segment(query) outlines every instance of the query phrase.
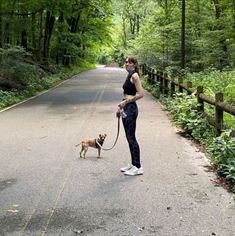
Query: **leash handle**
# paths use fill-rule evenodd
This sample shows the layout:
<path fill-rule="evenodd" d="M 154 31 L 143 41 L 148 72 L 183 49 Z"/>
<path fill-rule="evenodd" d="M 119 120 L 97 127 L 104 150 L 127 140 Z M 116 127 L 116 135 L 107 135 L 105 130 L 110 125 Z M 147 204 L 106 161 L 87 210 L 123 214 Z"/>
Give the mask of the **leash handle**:
<path fill-rule="evenodd" d="M 127 116 L 127 114 L 125 113 L 123 108 L 118 108 L 117 112 L 116 113 L 117 118 L 121 118 L 119 117 L 126 118 Z"/>

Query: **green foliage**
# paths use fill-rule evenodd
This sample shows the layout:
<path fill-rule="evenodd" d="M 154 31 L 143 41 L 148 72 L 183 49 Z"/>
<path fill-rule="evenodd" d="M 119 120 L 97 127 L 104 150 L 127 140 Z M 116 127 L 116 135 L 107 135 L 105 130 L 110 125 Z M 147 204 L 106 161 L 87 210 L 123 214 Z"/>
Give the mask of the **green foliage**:
<path fill-rule="evenodd" d="M 219 174 L 221 175 L 233 183 L 235 183 L 235 138 L 231 136 L 231 131 L 224 131 L 219 137 L 215 138 L 209 147 L 208 150 L 211 155 L 212 159 L 211 159 L 213 163 L 217 166 Z"/>
<path fill-rule="evenodd" d="M 34 72 L 35 67 L 31 67 L 31 65 L 25 64 L 17 64 L 17 69 L 19 65 L 23 66 L 22 67 L 22 72 L 27 77 L 24 77 L 24 81 L 26 84 L 24 88 L 19 91 L 20 90 L 13 89 L 10 91 L 6 91 L 0 90 L 0 109 L 2 109 L 10 106 L 24 100 L 52 87 L 61 82 L 61 81 L 90 68 L 94 68 L 96 66 L 86 61 L 81 61 L 79 66 L 76 66 L 68 68 L 62 68 L 57 74 L 44 76 L 40 78 L 38 73 L 37 76 L 34 76 L 34 73 L 25 73 L 25 70 L 28 68 Z M 36 71 L 39 73 L 38 69 Z"/>
<path fill-rule="evenodd" d="M 0 90 L 0 109 L 4 108 L 17 103 L 24 99 L 24 95 L 18 92 L 8 91 L 4 91 Z"/>
<path fill-rule="evenodd" d="M 27 53 L 30 52 L 33 58 L 38 60 L 46 64 L 53 62 L 54 63 L 67 65 L 72 63 L 75 64 L 77 59 L 92 60 L 93 63 L 97 58 L 100 46 L 106 44 L 110 41 L 109 30 L 109 26 L 111 22 L 112 13 L 111 8 L 111 1 L 96 0 L 78 1 L 74 0 L 44 1 L 40 1 L 32 0 L 28 1 L 24 0 L 14 1 L 6 0 L 1 4 L 0 23 L 1 21 L 0 34 L 0 56 L 2 48 L 9 44 L 13 46 L 20 45 Z M 64 58 L 69 57 L 73 59 L 69 61 Z"/>
<path fill-rule="evenodd" d="M 185 79 L 187 81 L 191 81 L 193 84 L 194 89 L 198 86 L 203 86 L 204 90 L 204 93 L 209 96 L 214 97 L 216 93 L 221 92 L 224 94 L 224 101 L 228 103 L 228 104 L 235 105 L 235 71 L 223 71 L 223 72 L 216 70 L 212 69 L 208 69 L 206 70 L 201 72 L 195 73 L 187 73 Z M 224 113 L 224 122 L 227 126 L 232 128 L 235 129 L 235 117 L 226 113 Z M 207 112 L 212 115 L 214 115 L 214 107 L 207 105 L 205 107 Z"/>
<path fill-rule="evenodd" d="M 229 103 L 231 104 L 235 104 L 235 70 L 231 71 L 223 71 L 223 72 L 216 70 L 212 69 L 208 69 L 201 72 L 195 73 L 189 73 L 185 76 L 186 81 L 190 81 L 193 83 L 193 87 L 202 86 L 204 87 L 204 90 L 207 95 L 212 96 L 214 97 L 216 93 L 221 92 L 225 93 L 224 94 L 224 100 Z"/>
<path fill-rule="evenodd" d="M 13 58 L 20 56 L 20 57 L 32 55 L 28 52 L 26 52 L 26 51 L 23 47 L 19 46 L 5 45 L 5 47 L 4 48 L 0 48 L 0 56 L 2 60 L 6 59 L 10 57 L 15 57 Z"/>
<path fill-rule="evenodd" d="M 195 96 L 189 96 L 181 93 L 177 93 L 174 97 L 168 97 L 160 96 L 160 101 L 164 104 L 165 108 L 170 114 L 175 124 L 183 128 L 187 133 L 201 144 L 203 144 L 208 156 L 211 161 L 216 167 L 219 175 L 225 178 L 233 184 L 235 184 L 235 137 L 231 137 L 231 131 L 226 131 L 222 132 L 220 136 L 216 138 L 216 132 L 214 127 L 210 126 L 206 119 L 198 112 L 197 106 L 197 102 Z M 143 77 L 143 84 L 144 88 L 151 92 L 155 96 L 156 88 L 148 83 L 147 77 Z M 159 94 L 156 95 L 159 97 Z M 234 189 L 235 192 L 235 186 Z"/>
<path fill-rule="evenodd" d="M 148 80 L 148 76 L 144 76 L 140 79 L 142 80 L 142 85 L 145 89 L 146 90 L 150 92 L 153 96 L 159 99 L 160 97 L 160 92 L 159 83 L 150 84 Z"/>
<path fill-rule="evenodd" d="M 215 133 L 213 129 L 197 110 L 197 104 L 196 99 L 197 98 L 186 95 L 179 93 L 181 94 L 176 94 L 173 98 L 161 97 L 162 104 L 163 103 L 166 107 L 166 108 L 172 115 L 174 122 L 181 127 L 183 127 L 187 133 L 191 135 L 194 139 L 203 144 L 206 144 L 213 136 L 214 138 Z"/>
<path fill-rule="evenodd" d="M 28 87 L 26 86 L 32 81 L 39 79 L 40 75 L 40 71 L 36 66 L 28 64 L 18 60 L 12 59 L 8 59 L 3 63 L 1 65 L 0 73 L 1 77 L 10 79 L 16 83 L 19 84 L 24 87 Z"/>
<path fill-rule="evenodd" d="M 117 48 L 123 48 L 123 52 L 127 54 L 132 54 L 138 57 L 139 61 L 147 63 L 149 65 L 155 65 L 160 69 L 177 72 L 180 72 L 181 52 L 181 1 L 167 0 L 168 1 L 157 0 L 159 1 L 150 0 L 148 1 L 141 1 L 142 6 L 138 8 L 140 1 L 120 1 L 115 5 L 117 8 L 115 21 L 120 27 L 116 30 L 115 41 L 119 42 Z M 223 71 L 226 67 L 234 69 L 235 55 L 235 34 L 234 1 L 223 0 L 215 4 L 215 1 L 199 0 L 187 0 L 186 5 L 186 71 L 200 71 L 209 67 L 213 67 Z M 135 19 L 135 16 L 140 16 L 139 31 L 133 34 L 131 22 Z"/>

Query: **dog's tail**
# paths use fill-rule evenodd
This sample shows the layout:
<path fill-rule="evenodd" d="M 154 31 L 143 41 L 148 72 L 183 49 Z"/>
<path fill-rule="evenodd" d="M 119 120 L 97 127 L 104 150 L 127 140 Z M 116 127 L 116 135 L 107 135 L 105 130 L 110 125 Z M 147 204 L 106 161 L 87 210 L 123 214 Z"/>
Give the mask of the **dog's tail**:
<path fill-rule="evenodd" d="M 75 146 L 75 147 L 79 146 L 82 142 L 81 142 L 76 145 Z"/>

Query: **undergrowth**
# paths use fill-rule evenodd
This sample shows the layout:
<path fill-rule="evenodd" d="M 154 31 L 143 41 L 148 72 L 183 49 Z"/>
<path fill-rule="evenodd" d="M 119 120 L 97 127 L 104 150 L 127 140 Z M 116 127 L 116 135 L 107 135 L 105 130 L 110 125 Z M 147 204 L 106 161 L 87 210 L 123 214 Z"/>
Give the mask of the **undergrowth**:
<path fill-rule="evenodd" d="M 10 58 L 1 62 L 0 73 L 0 110 L 15 104 L 33 96 L 54 86 L 66 79 L 70 78 L 72 76 L 90 68 L 94 68 L 95 66 L 87 62 L 83 62 L 79 65 L 67 68 L 64 67 L 60 68 L 54 68 L 57 72 L 54 74 L 45 72 L 37 66 L 26 63 L 14 58 Z"/>

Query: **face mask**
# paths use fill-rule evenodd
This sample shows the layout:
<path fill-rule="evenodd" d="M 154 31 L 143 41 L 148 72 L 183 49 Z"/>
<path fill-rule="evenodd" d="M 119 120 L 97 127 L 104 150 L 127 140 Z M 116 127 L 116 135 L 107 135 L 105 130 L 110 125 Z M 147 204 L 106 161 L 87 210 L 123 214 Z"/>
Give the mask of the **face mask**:
<path fill-rule="evenodd" d="M 127 68 L 127 70 L 130 74 L 131 73 L 135 72 L 135 66 L 131 66 Z"/>

